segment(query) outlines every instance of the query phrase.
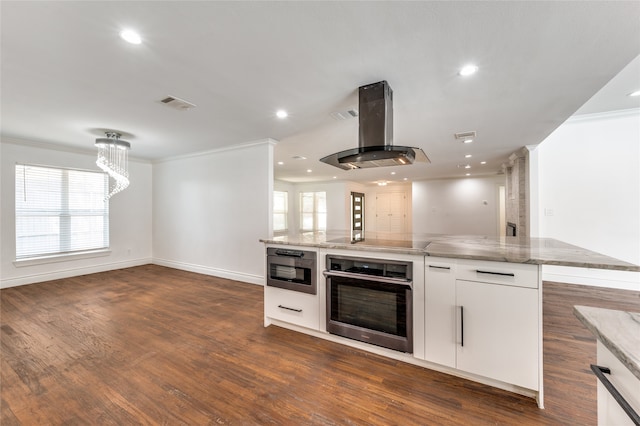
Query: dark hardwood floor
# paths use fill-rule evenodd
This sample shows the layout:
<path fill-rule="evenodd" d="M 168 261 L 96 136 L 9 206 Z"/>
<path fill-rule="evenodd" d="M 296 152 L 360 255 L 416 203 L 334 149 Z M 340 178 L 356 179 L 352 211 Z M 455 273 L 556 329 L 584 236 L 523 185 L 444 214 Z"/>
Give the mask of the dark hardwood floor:
<path fill-rule="evenodd" d="M 552 283 L 544 283 L 544 338 L 546 410 L 539 410 L 531 399 L 273 326 L 264 329 L 262 315 L 262 287 L 151 265 L 1 290 L 0 422 L 3 426 L 50 424 L 234 424 L 413 425 L 495 424 L 510 425 L 542 424 L 596 425 L 596 380 L 588 368 L 595 359 L 595 339 L 572 314 L 572 305 L 579 304 L 640 311 L 640 293 Z"/>

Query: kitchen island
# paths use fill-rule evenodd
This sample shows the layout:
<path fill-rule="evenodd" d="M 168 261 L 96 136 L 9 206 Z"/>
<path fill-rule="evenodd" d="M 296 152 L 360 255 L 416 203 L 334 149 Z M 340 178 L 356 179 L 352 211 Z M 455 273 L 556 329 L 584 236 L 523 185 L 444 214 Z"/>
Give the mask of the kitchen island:
<path fill-rule="evenodd" d="M 542 296 L 541 265 L 548 264 L 578 267 L 635 271 L 640 271 L 640 267 L 555 240 L 511 237 L 499 238 L 468 236 L 420 235 L 371 236 L 355 241 L 346 233 L 309 233 L 276 237 L 262 240 L 268 248 L 289 251 L 288 255 L 301 251 L 310 251 L 317 260 L 315 274 L 317 285 L 312 295 L 271 287 L 268 282 L 273 270 L 268 266 L 265 294 L 265 326 L 273 324 L 376 353 L 395 359 L 465 378 L 535 398 L 543 408 L 542 335 Z M 359 300 L 369 300 L 380 290 L 363 295 L 345 287 L 346 298 L 331 288 L 331 282 L 340 279 L 346 284 L 360 280 L 375 286 L 377 282 L 398 280 L 387 278 L 381 270 L 409 264 L 412 273 L 404 275 L 408 310 L 402 303 L 394 310 L 406 312 L 408 324 L 391 324 L 390 331 L 370 320 L 386 307 L 382 304 L 374 305 L 365 316 L 366 307 L 358 307 L 345 314 L 336 311 L 337 304 L 348 309 Z M 368 329 L 378 329 L 396 339 L 399 328 L 409 335 L 409 350 L 396 350 L 382 340 L 373 344 L 365 342 L 378 331 Z M 354 330 L 364 330 L 362 336 L 355 334 L 336 335 L 329 326 L 344 322 Z M 342 264 L 359 265 L 354 276 Z M 366 275 L 376 269 L 376 265 L 385 265 L 376 276 Z M 394 321 L 391 315 L 380 313 L 386 321 Z M 357 321 L 361 314 L 366 325 Z"/>
<path fill-rule="evenodd" d="M 550 265 L 640 272 L 640 265 L 636 265 L 560 241 L 549 238 L 497 237 L 428 234 L 403 234 L 382 238 L 366 238 L 354 241 L 344 232 L 311 232 L 305 233 L 277 236 L 259 241 L 269 244 L 279 244 L 330 249 L 339 249 L 412 254 L 436 257 L 455 258 L 541 265 Z"/>
<path fill-rule="evenodd" d="M 574 315 L 592 332 L 597 339 L 597 365 L 591 365 L 591 369 L 598 378 L 598 424 L 605 425 L 627 425 L 640 424 L 640 312 L 628 312 L 584 306 L 574 306 Z"/>

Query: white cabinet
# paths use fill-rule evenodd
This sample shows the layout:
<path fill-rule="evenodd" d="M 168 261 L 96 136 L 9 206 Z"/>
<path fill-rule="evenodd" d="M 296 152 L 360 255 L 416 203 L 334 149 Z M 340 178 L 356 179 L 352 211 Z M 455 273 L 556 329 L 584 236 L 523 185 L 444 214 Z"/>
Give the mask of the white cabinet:
<path fill-rule="evenodd" d="M 441 259 L 426 257 L 425 263 L 425 360 L 455 368 L 456 364 L 456 309 L 455 302 L 456 294 L 455 279 L 456 267 L 455 263 L 447 259 Z"/>
<path fill-rule="evenodd" d="M 538 266 L 497 262 L 448 259 L 425 257 L 425 360 L 476 375 L 533 390 L 540 390 L 539 380 L 541 371 L 541 326 Z"/>
<path fill-rule="evenodd" d="M 319 304 L 319 300 L 317 295 L 310 294 L 273 287 L 266 286 L 265 291 L 264 305 L 266 319 L 274 319 L 311 329 L 318 330 L 320 321 Z"/>
<path fill-rule="evenodd" d="M 609 368 L 611 372 L 605 375 L 605 376 L 636 413 L 640 413 L 640 381 L 598 338 L 597 343 L 597 360 L 598 366 Z M 599 379 L 598 379 L 597 392 L 598 425 L 613 425 L 622 426 L 635 424 Z"/>
<path fill-rule="evenodd" d="M 538 295 L 536 289 L 496 284 L 456 280 L 456 304 L 459 310 L 458 324 L 457 365 L 458 369 L 482 376 L 491 378 L 530 389 L 538 389 Z"/>

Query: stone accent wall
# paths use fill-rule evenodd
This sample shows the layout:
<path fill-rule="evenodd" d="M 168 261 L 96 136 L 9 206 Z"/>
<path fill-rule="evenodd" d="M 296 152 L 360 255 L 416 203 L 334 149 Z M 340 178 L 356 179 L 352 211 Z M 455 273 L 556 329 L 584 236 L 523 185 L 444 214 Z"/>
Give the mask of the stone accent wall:
<path fill-rule="evenodd" d="M 510 156 L 510 163 L 506 168 L 506 222 L 516 223 L 516 235 L 519 237 L 528 237 L 530 233 L 529 226 L 529 196 L 528 192 L 529 184 L 529 152 L 526 147 Z"/>

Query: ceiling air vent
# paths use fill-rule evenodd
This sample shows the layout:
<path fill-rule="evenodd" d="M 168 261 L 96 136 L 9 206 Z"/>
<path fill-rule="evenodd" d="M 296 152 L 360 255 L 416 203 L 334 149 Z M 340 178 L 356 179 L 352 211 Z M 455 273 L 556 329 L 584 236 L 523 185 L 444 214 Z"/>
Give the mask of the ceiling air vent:
<path fill-rule="evenodd" d="M 354 108 L 352 108 L 345 111 L 339 111 L 333 112 L 329 115 L 336 120 L 341 121 L 349 119 L 358 117 L 358 111 Z"/>
<path fill-rule="evenodd" d="M 196 107 L 196 105 L 182 99 L 173 96 L 169 96 L 159 101 L 168 106 L 181 111 L 188 110 Z"/>
<path fill-rule="evenodd" d="M 466 139 L 475 139 L 476 135 L 476 132 L 474 131 L 471 131 L 467 132 L 455 133 L 454 135 L 456 139 L 461 139 L 465 140 Z"/>

